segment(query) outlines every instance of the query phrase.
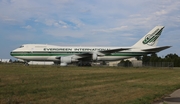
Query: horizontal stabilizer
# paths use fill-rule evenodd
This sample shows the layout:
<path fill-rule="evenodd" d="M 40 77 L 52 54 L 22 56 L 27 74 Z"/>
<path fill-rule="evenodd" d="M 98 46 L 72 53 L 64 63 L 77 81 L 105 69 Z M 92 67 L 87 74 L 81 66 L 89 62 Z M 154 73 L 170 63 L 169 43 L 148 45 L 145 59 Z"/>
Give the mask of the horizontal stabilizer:
<path fill-rule="evenodd" d="M 154 52 L 159 52 L 166 49 L 172 47 L 170 46 L 164 46 L 160 47 L 157 47 L 148 49 L 144 49 L 143 51 Z"/>

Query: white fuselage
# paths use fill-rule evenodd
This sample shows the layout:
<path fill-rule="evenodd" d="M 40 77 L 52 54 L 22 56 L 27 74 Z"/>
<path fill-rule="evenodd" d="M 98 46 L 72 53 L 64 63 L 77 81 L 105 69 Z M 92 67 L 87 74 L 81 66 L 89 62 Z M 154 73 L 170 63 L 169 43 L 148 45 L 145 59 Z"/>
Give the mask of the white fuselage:
<path fill-rule="evenodd" d="M 11 55 L 16 58 L 25 60 L 30 61 L 58 61 L 60 60 L 56 58 L 57 56 L 62 57 L 72 55 L 74 55 L 74 58 L 80 58 L 83 56 L 78 56 L 78 54 L 89 53 L 90 53 L 109 50 L 113 49 L 122 48 L 120 47 L 70 47 L 72 46 L 68 47 L 51 45 L 37 44 L 26 44 L 16 49 L 11 52 Z M 138 49 L 129 49 L 131 50 L 126 50 L 119 52 L 112 53 L 108 55 L 99 55 L 98 60 L 99 61 L 113 61 L 128 58 L 142 55 L 144 52 Z M 129 48 L 127 47 L 122 47 L 125 48 Z"/>

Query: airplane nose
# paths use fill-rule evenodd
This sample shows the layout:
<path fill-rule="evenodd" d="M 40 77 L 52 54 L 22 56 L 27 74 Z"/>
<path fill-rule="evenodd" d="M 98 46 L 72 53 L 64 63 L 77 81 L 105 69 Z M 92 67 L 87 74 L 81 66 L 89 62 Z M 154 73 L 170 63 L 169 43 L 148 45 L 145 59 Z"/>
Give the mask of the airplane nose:
<path fill-rule="evenodd" d="M 13 52 L 10 52 L 10 55 L 13 56 Z"/>
<path fill-rule="evenodd" d="M 10 54 L 12 56 L 14 56 L 15 52 L 14 54 L 14 51 L 11 51 Z"/>

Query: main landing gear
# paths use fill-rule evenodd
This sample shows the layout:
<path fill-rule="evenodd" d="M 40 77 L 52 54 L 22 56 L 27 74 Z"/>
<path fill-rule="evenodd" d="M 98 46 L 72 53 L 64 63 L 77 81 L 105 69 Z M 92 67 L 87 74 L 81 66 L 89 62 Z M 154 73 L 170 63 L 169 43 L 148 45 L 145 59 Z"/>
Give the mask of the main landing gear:
<path fill-rule="evenodd" d="M 92 62 L 86 61 L 81 61 L 77 63 L 77 66 L 92 66 L 91 63 Z"/>
<path fill-rule="evenodd" d="M 29 66 L 28 62 L 27 60 L 24 64 L 25 66 Z"/>

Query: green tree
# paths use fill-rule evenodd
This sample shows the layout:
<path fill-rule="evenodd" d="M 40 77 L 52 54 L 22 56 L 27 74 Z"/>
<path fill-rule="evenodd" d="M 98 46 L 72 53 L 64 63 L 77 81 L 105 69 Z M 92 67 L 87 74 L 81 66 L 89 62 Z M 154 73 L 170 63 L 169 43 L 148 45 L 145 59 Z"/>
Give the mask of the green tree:
<path fill-rule="evenodd" d="M 146 55 L 143 55 L 142 60 L 143 63 L 150 62 L 150 56 Z"/>
<path fill-rule="evenodd" d="M 164 59 L 165 62 L 173 62 L 175 67 L 179 67 L 180 65 L 180 57 L 176 54 L 174 54 L 170 53 L 172 54 L 167 54 Z"/>

